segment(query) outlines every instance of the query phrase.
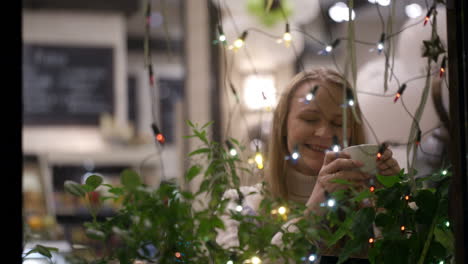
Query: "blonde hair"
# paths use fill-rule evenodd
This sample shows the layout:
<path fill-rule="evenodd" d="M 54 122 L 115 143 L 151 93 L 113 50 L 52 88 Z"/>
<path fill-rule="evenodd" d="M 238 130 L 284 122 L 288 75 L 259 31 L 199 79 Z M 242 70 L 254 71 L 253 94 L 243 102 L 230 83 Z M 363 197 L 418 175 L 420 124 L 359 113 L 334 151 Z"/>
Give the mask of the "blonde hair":
<path fill-rule="evenodd" d="M 304 83 L 310 81 L 319 81 L 329 83 L 341 88 L 344 85 L 347 89 L 351 89 L 351 86 L 347 80 L 334 70 L 320 68 L 305 72 L 300 72 L 293 78 L 282 94 L 274 113 L 271 132 L 269 141 L 268 164 L 266 170 L 266 183 L 272 196 L 287 199 L 288 197 L 286 181 L 286 174 L 287 162 L 284 157 L 288 155 L 287 138 L 287 121 L 292 97 L 297 89 Z M 355 118 L 350 118 L 351 135 L 349 145 L 354 145 L 363 144 L 365 140 L 362 126 L 353 119 Z M 360 119 L 360 110 L 356 106 L 356 113 Z"/>

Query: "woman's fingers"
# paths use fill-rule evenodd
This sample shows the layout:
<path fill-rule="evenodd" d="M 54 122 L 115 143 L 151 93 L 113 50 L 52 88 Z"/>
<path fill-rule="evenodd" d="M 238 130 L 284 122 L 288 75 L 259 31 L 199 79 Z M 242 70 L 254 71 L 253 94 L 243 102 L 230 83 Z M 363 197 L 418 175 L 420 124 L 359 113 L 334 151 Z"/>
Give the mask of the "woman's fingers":
<path fill-rule="evenodd" d="M 399 173 L 400 171 L 400 170 L 399 166 L 395 166 L 397 167 L 392 167 L 385 170 L 378 171 L 380 172 L 378 173 L 384 176 L 391 176 Z"/>
<path fill-rule="evenodd" d="M 379 162 L 377 166 L 381 175 L 393 175 L 399 172 L 400 170 L 400 168 L 398 162 L 394 159 L 392 158 L 382 162 Z"/>
<path fill-rule="evenodd" d="M 398 163 L 393 159 L 389 159 L 387 160 L 382 162 L 378 162 L 377 165 L 378 169 L 381 170 L 386 170 L 393 167 L 398 166 Z"/>
<path fill-rule="evenodd" d="M 339 172 L 332 174 L 332 179 L 342 179 L 350 181 L 364 181 L 369 179 L 373 176 L 372 175 L 358 171 L 339 171 Z"/>
<path fill-rule="evenodd" d="M 389 149 L 387 148 L 382 155 L 382 158 L 381 156 L 380 161 L 385 161 L 392 158 L 393 152 Z"/>
<path fill-rule="evenodd" d="M 339 189 L 344 189 L 350 187 L 346 185 L 340 183 L 336 183 L 332 180 L 339 179 L 346 180 L 352 183 L 357 187 L 361 186 L 362 187 L 366 187 L 367 182 L 372 176 L 372 175 L 364 173 L 357 171 L 340 171 L 335 173 L 322 176 L 318 178 L 319 182 L 325 190 L 329 192 L 333 192 Z"/>
<path fill-rule="evenodd" d="M 339 158 L 345 158 L 349 159 L 350 157 L 350 155 L 346 153 L 342 152 L 337 152 L 329 151 L 325 153 L 324 162 L 323 161 L 323 166 L 327 165 L 335 160 Z"/>
<path fill-rule="evenodd" d="M 319 171 L 319 176 L 322 175 L 330 174 L 341 171 L 346 170 L 350 170 L 356 168 L 358 168 L 364 165 L 362 162 L 355 160 L 348 159 L 344 158 L 339 158 L 334 160 L 328 164 L 323 166 L 320 172 Z"/>
<path fill-rule="evenodd" d="M 377 167 L 379 171 L 380 174 L 385 176 L 397 174 L 400 170 L 400 168 L 398 163 L 393 157 L 392 159 L 393 153 L 391 150 L 387 148 L 382 155 L 381 159 L 377 162 Z"/>

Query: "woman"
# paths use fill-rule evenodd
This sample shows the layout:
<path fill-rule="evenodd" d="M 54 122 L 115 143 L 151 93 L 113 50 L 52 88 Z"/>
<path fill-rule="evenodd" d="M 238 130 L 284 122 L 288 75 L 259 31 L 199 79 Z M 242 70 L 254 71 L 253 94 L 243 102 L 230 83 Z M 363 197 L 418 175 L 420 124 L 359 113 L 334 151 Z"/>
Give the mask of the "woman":
<path fill-rule="evenodd" d="M 335 179 L 342 179 L 352 182 L 358 187 L 366 188 L 368 183 L 372 176 L 353 169 L 360 168 L 363 164 L 359 161 L 350 159 L 350 156 L 342 152 L 330 151 L 335 137 L 343 143 L 343 111 L 342 107 L 344 86 L 349 92 L 351 87 L 345 79 L 333 70 L 325 69 L 318 69 L 307 72 L 301 72 L 294 77 L 282 95 L 274 112 L 272 130 L 270 135 L 269 156 L 266 172 L 267 185 L 272 196 L 306 204 L 307 210 L 317 214 L 322 214 L 320 204 L 325 202 L 326 192 L 331 193 L 345 186 L 331 182 Z M 237 223 L 226 215 L 222 217 L 227 229 L 218 233 L 217 242 L 224 247 L 237 246 Z M 358 145 L 364 143 L 364 136 L 362 126 L 354 119 L 350 107 L 347 111 L 348 120 L 346 133 L 348 145 Z M 386 149 L 381 158 L 377 163 L 378 171 L 380 175 L 393 175 L 399 172 L 400 168 L 389 149 Z M 252 212 L 256 211 L 262 198 L 259 194 L 247 196 L 243 204 L 244 210 Z M 241 187 L 241 192 L 245 194 L 258 191 L 259 185 L 248 187 Z M 225 197 L 234 201 L 239 198 L 237 192 L 233 190 L 226 191 Z M 277 244 L 281 239 L 281 232 L 273 238 L 272 243 Z M 229 210 L 236 206 L 234 202 L 228 205 Z M 356 114 L 360 116 L 360 111 L 356 107 Z M 297 152 L 299 157 L 293 156 Z"/>

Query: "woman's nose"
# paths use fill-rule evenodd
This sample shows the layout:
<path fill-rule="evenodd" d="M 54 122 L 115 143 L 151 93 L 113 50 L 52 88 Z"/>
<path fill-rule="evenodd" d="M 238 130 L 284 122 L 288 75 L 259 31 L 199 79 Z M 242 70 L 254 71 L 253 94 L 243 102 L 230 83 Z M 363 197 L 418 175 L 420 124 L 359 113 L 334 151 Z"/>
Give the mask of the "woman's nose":
<path fill-rule="evenodd" d="M 320 137 L 327 138 L 331 138 L 333 135 L 333 130 L 329 124 L 322 124 L 316 129 L 315 134 L 315 135 Z"/>

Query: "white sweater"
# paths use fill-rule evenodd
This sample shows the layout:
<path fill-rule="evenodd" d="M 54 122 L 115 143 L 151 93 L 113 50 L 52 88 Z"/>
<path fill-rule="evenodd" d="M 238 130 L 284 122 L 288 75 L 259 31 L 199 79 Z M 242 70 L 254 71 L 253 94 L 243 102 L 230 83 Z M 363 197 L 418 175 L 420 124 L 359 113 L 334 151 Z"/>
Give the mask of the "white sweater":
<path fill-rule="evenodd" d="M 310 176 L 302 174 L 294 170 L 290 169 L 287 174 L 287 187 L 289 199 L 296 202 L 300 202 L 305 204 L 308 200 L 311 193 L 316 182 L 317 176 Z M 230 218 L 229 213 L 220 216 L 225 226 L 225 230 L 217 230 L 218 234 L 216 240 L 219 245 L 226 249 L 239 246 L 239 241 L 237 236 L 239 223 L 237 221 Z M 244 197 L 242 214 L 246 215 L 251 214 L 256 214 L 257 211 L 263 198 L 260 191 L 261 191 L 262 186 L 260 183 L 253 186 L 243 186 L 239 188 Z M 233 189 L 224 192 L 223 199 L 229 199 L 227 206 L 226 211 L 235 210 L 237 206 L 237 202 L 239 198 L 237 191 Z M 292 219 L 283 225 L 283 229 L 289 232 L 296 232 L 297 228 L 293 224 L 298 220 Z M 278 232 L 272 239 L 272 244 L 279 246 L 282 246 L 282 232 Z"/>

